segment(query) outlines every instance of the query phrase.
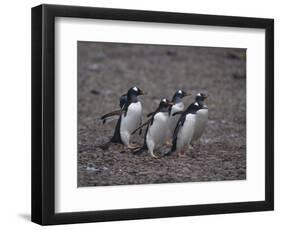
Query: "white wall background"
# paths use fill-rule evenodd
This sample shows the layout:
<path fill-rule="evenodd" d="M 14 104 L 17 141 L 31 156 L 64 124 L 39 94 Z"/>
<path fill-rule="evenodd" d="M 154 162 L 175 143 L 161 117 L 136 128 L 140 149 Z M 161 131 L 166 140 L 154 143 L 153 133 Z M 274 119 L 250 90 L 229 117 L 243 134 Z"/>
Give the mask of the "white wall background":
<path fill-rule="evenodd" d="M 30 188 L 31 184 L 30 177 L 31 162 L 30 151 L 30 126 L 31 122 L 30 113 L 31 108 L 30 99 L 31 95 L 30 90 L 30 37 L 31 33 L 30 26 L 30 8 L 43 2 L 37 0 L 21 1 L 1 1 L 1 5 L 0 66 L 0 138 L 0 154 L 1 158 L 0 177 L 1 188 L 0 193 L 0 223 L 1 229 L 11 229 L 17 227 L 23 229 L 38 229 L 39 226 L 30 222 Z M 281 182 L 280 177 L 281 169 L 279 165 L 280 159 L 281 143 L 279 139 L 281 138 L 281 107 L 280 76 L 280 69 L 279 65 L 281 49 L 280 42 L 280 5 L 278 0 L 251 1 L 239 0 L 232 1 L 218 0 L 198 0 L 194 1 L 180 0 L 144 0 L 140 1 L 126 0 L 121 1 L 107 0 L 88 1 L 84 0 L 61 0 L 47 1 L 43 3 L 93 6 L 103 7 L 166 11 L 213 14 L 275 18 L 275 137 L 275 212 L 267 212 L 192 217 L 187 217 L 147 220 L 129 221 L 102 223 L 68 225 L 68 229 L 91 229 L 95 228 L 104 229 L 141 229 L 145 228 L 170 229 L 174 228 L 181 229 L 248 229 L 276 229 L 281 220 Z M 56 226 L 55 229 L 62 229 L 67 226 Z"/>

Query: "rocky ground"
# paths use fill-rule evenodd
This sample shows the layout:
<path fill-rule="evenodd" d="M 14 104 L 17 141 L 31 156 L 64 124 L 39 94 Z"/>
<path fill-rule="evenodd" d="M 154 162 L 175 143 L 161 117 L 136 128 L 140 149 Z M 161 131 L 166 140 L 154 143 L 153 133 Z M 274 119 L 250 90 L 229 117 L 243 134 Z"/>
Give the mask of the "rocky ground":
<path fill-rule="evenodd" d="M 112 185 L 162 183 L 205 181 L 238 180 L 246 179 L 246 49 L 167 46 L 78 42 L 78 186 L 89 186 Z M 187 151 L 185 157 L 172 156 L 154 159 L 147 153 L 138 156 L 134 155 L 122 146 L 111 144 L 107 150 L 103 150 L 100 146 L 107 142 L 113 133 L 116 120 L 103 125 L 99 119 L 100 115 L 118 109 L 119 96 L 126 92 L 128 88 L 135 85 L 144 90 L 148 95 L 141 97 L 143 108 L 143 121 L 146 114 L 154 110 L 158 105 L 159 99 L 163 97 L 171 98 L 174 92 L 179 89 L 195 94 L 201 92 L 208 94 L 207 104 L 209 108 L 209 119 L 208 124 L 200 143 L 192 150 Z M 142 144 L 143 137 L 136 135 L 131 138 L 136 144 Z M 193 101 L 194 97 L 184 98 L 184 102 L 187 106 Z M 160 152 L 168 151 L 168 147 L 163 147 Z"/>

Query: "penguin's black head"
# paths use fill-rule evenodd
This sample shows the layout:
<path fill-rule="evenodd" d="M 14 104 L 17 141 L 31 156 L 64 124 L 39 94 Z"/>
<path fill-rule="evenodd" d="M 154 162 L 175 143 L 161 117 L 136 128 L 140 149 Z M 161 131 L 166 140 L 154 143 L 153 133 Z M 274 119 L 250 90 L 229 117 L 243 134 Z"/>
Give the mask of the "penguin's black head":
<path fill-rule="evenodd" d="M 198 101 L 194 102 L 190 108 L 189 113 L 194 113 L 195 114 L 198 110 L 202 108 L 202 104 L 201 106 L 200 102 L 196 102 Z"/>
<path fill-rule="evenodd" d="M 169 112 L 171 111 L 171 107 L 174 103 L 165 98 L 162 98 L 159 104 L 159 111 L 162 112 Z"/>
<path fill-rule="evenodd" d="M 172 101 L 175 103 L 181 101 L 179 100 L 186 96 L 188 96 L 191 94 L 187 94 L 185 91 L 181 90 L 177 90 L 179 91 L 176 91 L 173 97 Z"/>
<path fill-rule="evenodd" d="M 143 95 L 144 94 L 142 90 L 139 88 L 135 86 L 133 87 L 132 87 L 128 90 L 127 95 L 128 96 L 136 96 Z"/>
<path fill-rule="evenodd" d="M 198 93 L 196 96 L 196 101 L 199 102 L 203 102 L 207 97 L 207 95 L 203 93 Z"/>
<path fill-rule="evenodd" d="M 129 102 L 137 102 L 138 100 L 138 98 L 136 98 L 140 95 L 143 95 L 144 94 L 142 90 L 139 88 L 135 86 L 133 87 L 132 87 L 128 90 L 127 95 L 127 97 Z"/>

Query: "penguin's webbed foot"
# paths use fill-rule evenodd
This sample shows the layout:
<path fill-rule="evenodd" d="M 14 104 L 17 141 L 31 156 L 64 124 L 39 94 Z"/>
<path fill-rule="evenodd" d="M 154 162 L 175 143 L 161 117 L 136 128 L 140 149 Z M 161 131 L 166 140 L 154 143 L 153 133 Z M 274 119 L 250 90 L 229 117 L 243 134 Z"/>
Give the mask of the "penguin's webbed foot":
<path fill-rule="evenodd" d="M 131 150 L 133 150 L 137 148 L 139 148 L 139 146 L 135 144 L 131 143 L 129 144 L 128 144 L 127 148 Z"/>
<path fill-rule="evenodd" d="M 184 151 L 180 151 L 178 152 L 177 153 L 178 157 L 184 157 L 185 156 L 185 152 Z"/>
<path fill-rule="evenodd" d="M 165 143 L 166 146 L 172 146 L 173 145 L 172 140 L 167 140 Z"/>
<path fill-rule="evenodd" d="M 158 159 L 162 156 L 159 154 L 155 155 L 154 153 L 150 153 L 151 156 L 156 159 Z"/>

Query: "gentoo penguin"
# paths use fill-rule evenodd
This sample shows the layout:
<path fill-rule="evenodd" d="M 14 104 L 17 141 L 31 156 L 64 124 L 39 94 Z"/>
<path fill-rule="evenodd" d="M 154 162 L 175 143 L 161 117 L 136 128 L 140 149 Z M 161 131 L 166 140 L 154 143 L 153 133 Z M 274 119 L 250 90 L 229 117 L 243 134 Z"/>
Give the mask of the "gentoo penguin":
<path fill-rule="evenodd" d="M 182 98 L 186 96 L 188 96 L 191 94 L 188 94 L 182 90 L 177 90 L 173 96 L 172 100 L 173 104 L 171 108 L 171 114 L 169 118 L 169 130 L 167 144 L 171 144 L 168 142 L 170 142 L 173 136 L 173 133 L 176 127 L 178 120 L 178 116 L 171 116 L 177 112 L 185 110 L 184 109 L 184 103 L 182 102 Z"/>
<path fill-rule="evenodd" d="M 143 95 L 143 94 L 142 90 L 137 87 L 132 87 L 128 90 L 127 94 L 122 95 L 120 98 L 120 107 L 121 109 L 107 114 L 102 116 L 103 123 L 105 123 L 106 119 L 111 116 L 118 115 L 119 115 L 119 118 L 115 128 L 114 134 L 110 141 L 110 142 L 123 144 L 129 148 L 130 148 L 134 147 L 130 144 L 130 138 L 131 134 L 141 123 L 142 107 L 141 103 L 138 98 L 139 95 Z"/>
<path fill-rule="evenodd" d="M 176 114 L 181 114 L 181 115 L 177 123 L 173 136 L 173 143 L 170 151 L 164 155 L 169 155 L 176 151 L 179 155 L 184 155 L 183 151 L 186 146 L 188 148 L 192 140 L 194 134 L 196 121 L 196 114 L 198 110 L 200 110 L 201 107 L 199 103 L 195 101 L 195 102 L 190 105 L 184 112 L 180 111 L 172 115 L 173 116 L 178 115 Z"/>
<path fill-rule="evenodd" d="M 196 115 L 196 120 L 194 132 L 193 137 L 191 141 L 191 144 L 193 144 L 198 140 L 199 140 L 202 135 L 205 128 L 207 124 L 208 118 L 208 108 L 204 102 L 204 101 L 207 97 L 206 95 L 202 93 L 198 93 L 196 96 L 196 97 L 195 101 L 199 104 L 200 108 L 197 112 Z"/>
<path fill-rule="evenodd" d="M 169 128 L 169 124 L 168 119 L 170 115 L 171 111 L 171 107 L 173 103 L 165 98 L 163 98 L 160 102 L 158 107 L 155 112 L 152 113 L 149 120 L 143 124 L 132 133 L 134 133 L 139 129 L 146 125 L 147 125 L 146 131 L 144 137 L 144 145 L 133 152 L 136 154 L 138 154 L 147 149 L 152 157 L 157 158 L 159 157 L 154 154 L 154 149 L 159 147 L 164 143 L 167 138 L 167 136 Z"/>

